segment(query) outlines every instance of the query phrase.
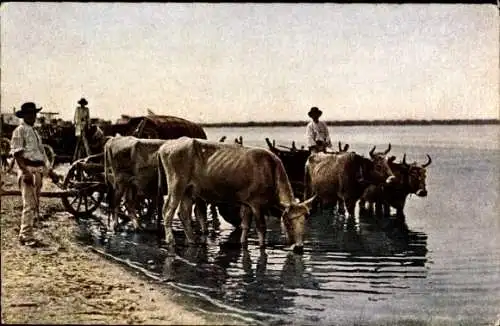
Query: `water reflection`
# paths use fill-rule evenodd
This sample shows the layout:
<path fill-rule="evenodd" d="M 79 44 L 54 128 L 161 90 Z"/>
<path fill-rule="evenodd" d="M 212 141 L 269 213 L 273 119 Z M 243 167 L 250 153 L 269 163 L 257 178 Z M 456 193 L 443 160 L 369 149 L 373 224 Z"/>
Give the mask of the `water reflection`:
<path fill-rule="evenodd" d="M 268 249 L 258 249 L 256 232 L 249 233 L 249 247 L 243 250 L 238 244 L 241 233 L 240 229 L 222 230 L 204 246 L 182 246 L 184 234 L 180 225 L 175 226 L 174 234 L 177 244 L 172 252 L 159 247 L 160 239 L 156 234 L 144 233 L 125 233 L 107 237 L 94 230 L 94 246 L 98 246 L 113 256 L 118 257 L 162 280 L 172 282 L 181 288 L 206 296 L 222 304 L 238 308 L 269 321 L 279 318 L 301 318 L 305 322 L 315 321 L 320 313 L 327 313 L 332 300 L 345 300 L 346 296 L 353 296 L 362 302 L 384 300 L 411 287 L 411 279 L 426 278 L 427 236 L 423 233 L 410 231 L 406 225 L 388 220 L 362 217 L 357 220 L 329 214 L 317 213 L 309 218 L 304 255 L 297 255 L 284 249 L 279 220 L 271 217 L 268 224 Z"/>

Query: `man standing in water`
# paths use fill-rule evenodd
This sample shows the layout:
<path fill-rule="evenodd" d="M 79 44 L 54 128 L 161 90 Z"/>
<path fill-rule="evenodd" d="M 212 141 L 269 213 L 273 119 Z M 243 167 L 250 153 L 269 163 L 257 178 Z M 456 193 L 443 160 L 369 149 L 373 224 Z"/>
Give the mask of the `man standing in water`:
<path fill-rule="evenodd" d="M 307 124 L 306 130 L 307 144 L 311 153 L 324 152 L 328 148 L 332 148 L 331 140 L 329 134 L 328 128 L 325 122 L 319 120 L 320 116 L 322 115 L 322 111 L 316 107 L 312 107 L 308 113 L 308 116 L 313 120 Z"/>
<path fill-rule="evenodd" d="M 78 103 L 80 106 L 77 107 L 75 111 L 74 121 L 75 127 L 75 134 L 77 138 L 77 142 L 75 151 L 73 159 L 74 160 L 78 159 L 78 153 L 83 142 L 84 147 L 86 155 L 84 156 L 91 156 L 91 151 L 88 142 L 86 133 L 88 129 L 90 121 L 89 112 L 89 108 L 85 105 L 89 104 L 85 98 L 81 98 Z"/>
<path fill-rule="evenodd" d="M 21 106 L 21 110 L 16 111 L 15 115 L 23 120 L 19 126 L 13 131 L 11 142 L 11 152 L 18 166 L 18 185 L 21 191 L 23 203 L 19 240 L 23 245 L 34 246 L 37 242 L 33 235 L 33 230 L 34 222 L 39 213 L 39 200 L 43 175 L 47 175 L 51 177 L 54 183 L 58 181 L 58 176 L 49 168 L 50 164 L 43 146 L 41 137 L 33 127 L 36 120 L 36 114 L 43 108 L 37 108 L 34 102 L 26 102 Z"/>

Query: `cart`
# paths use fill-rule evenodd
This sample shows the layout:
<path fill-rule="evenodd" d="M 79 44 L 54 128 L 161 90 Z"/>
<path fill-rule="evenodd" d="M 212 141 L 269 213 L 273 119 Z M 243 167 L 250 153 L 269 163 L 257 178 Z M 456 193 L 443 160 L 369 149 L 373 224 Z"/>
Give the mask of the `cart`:
<path fill-rule="evenodd" d="M 106 191 L 106 186 L 104 182 L 104 169 L 102 163 L 96 163 L 99 159 L 98 155 L 80 160 L 72 164 L 62 182 L 56 185 L 61 189 L 58 191 L 42 191 L 40 194 L 41 197 L 55 198 L 61 198 L 64 209 L 77 218 L 83 217 L 93 213 L 100 205 L 104 198 Z M 21 196 L 20 190 L 6 190 L 0 185 L 0 196 Z"/>

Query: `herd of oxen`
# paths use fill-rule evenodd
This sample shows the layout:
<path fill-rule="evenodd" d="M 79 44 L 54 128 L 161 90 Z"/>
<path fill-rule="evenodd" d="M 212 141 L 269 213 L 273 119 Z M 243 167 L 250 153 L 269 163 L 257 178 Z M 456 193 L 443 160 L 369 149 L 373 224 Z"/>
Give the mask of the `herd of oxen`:
<path fill-rule="evenodd" d="M 114 231 L 118 224 L 119 203 L 125 198 L 126 211 L 135 228 L 139 227 L 136 211 L 138 198 L 149 198 L 162 213 L 166 244 L 173 245 L 172 220 L 176 211 L 182 223 L 187 241 L 191 243 L 201 242 L 208 231 L 207 218 L 207 209 L 217 213 L 232 224 L 241 228 L 241 244 L 246 245 L 250 226 L 254 218 L 260 247 L 266 247 L 266 216 L 278 211 L 281 216 L 281 224 L 287 240 L 295 252 L 302 252 L 306 221 L 313 211 L 319 208 L 333 207 L 343 214 L 346 209 L 349 217 L 354 217 L 356 204 L 359 203 L 360 212 L 367 211 L 377 216 L 390 216 L 391 207 L 395 208 L 397 218 L 404 218 L 404 207 L 408 194 L 426 197 L 426 168 L 431 162 L 430 155 L 426 164 L 407 163 L 405 155 L 398 164 L 394 156 L 388 157 L 391 146 L 381 152 L 375 152 L 375 146 L 366 157 L 339 145 L 339 151 L 310 154 L 304 166 L 303 198 L 297 200 L 285 167 L 279 156 L 265 148 L 244 146 L 240 140 L 233 143 L 226 143 L 197 138 L 183 137 L 168 140 L 152 139 L 142 139 L 131 136 L 117 136 L 109 139 L 104 146 L 104 164 L 111 218 L 108 225 Z M 194 206 L 195 221 L 191 220 Z"/>

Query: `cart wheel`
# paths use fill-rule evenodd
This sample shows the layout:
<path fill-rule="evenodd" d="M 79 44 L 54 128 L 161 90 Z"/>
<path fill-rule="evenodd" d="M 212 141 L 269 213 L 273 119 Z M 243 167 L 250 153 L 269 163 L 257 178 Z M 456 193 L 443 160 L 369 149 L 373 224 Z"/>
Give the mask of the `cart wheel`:
<path fill-rule="evenodd" d="M 64 197 L 61 199 L 66 210 L 77 218 L 88 216 L 96 210 L 100 205 L 104 197 L 104 192 L 97 190 L 91 193 L 84 193 L 73 196 Z M 75 189 L 80 182 L 100 181 L 97 176 L 93 176 L 87 172 L 81 167 L 81 163 L 77 161 L 71 167 L 65 177 L 63 184 L 64 189 Z"/>
<path fill-rule="evenodd" d="M 0 138 L 0 154 L 4 155 L 8 155 L 10 151 L 11 147 L 10 146 L 10 140 L 7 138 L 4 137 Z"/>
<path fill-rule="evenodd" d="M 7 138 L 0 138 L 0 157 L 1 163 L 0 161 L 1 167 L 2 169 L 8 167 L 7 157 L 8 157 L 11 148 L 10 145 L 10 140 Z"/>

